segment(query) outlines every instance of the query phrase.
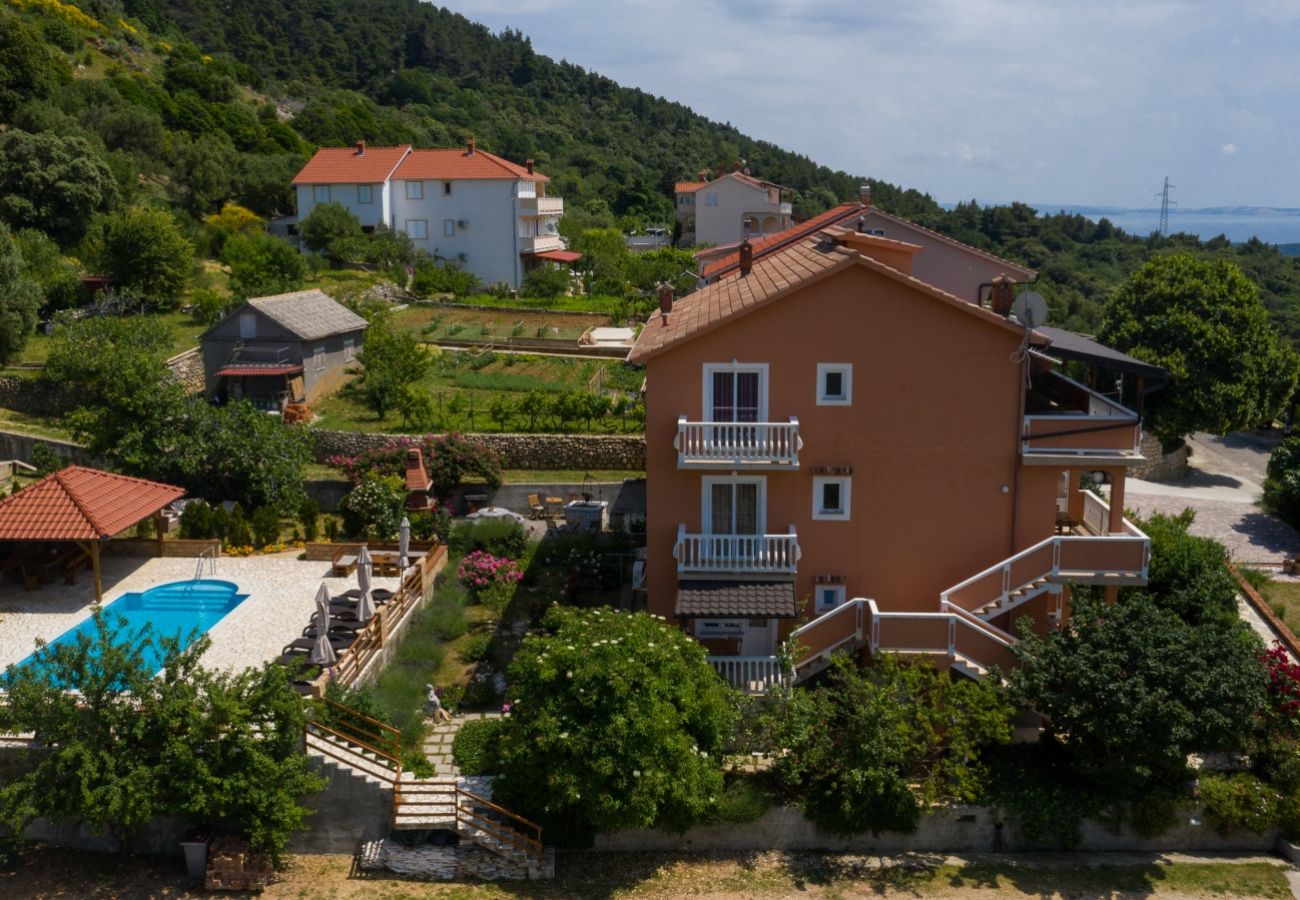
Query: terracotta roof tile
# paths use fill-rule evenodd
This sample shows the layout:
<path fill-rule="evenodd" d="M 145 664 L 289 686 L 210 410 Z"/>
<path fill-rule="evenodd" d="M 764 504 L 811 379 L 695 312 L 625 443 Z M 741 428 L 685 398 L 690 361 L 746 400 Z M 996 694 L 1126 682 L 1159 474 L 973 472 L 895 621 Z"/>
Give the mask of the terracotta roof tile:
<path fill-rule="evenodd" d="M 401 161 L 411 150 L 410 144 L 396 147 L 366 147 L 363 154 L 358 155 L 356 147 L 320 148 L 293 180 L 291 184 L 380 183 L 386 181 Z"/>
<path fill-rule="evenodd" d="M 657 313 L 651 317 L 641 332 L 628 358 L 630 362 L 640 363 L 672 347 L 719 327 L 729 320 L 793 293 L 838 270 L 859 265 L 916 289 L 997 326 L 1020 333 L 1019 327 L 987 309 L 976 306 L 862 253 L 834 242 L 829 234 L 820 233 L 779 248 L 756 260 L 749 274 L 724 278 L 680 299 L 667 317 Z"/>
<path fill-rule="evenodd" d="M 674 187 L 674 191 L 678 194 L 687 193 L 693 193 L 700 188 L 709 182 L 694 181 L 692 182 L 677 182 Z"/>
<path fill-rule="evenodd" d="M 837 224 L 862 213 L 868 208 L 857 202 L 852 202 L 840 205 L 781 232 L 752 239 L 750 243 L 756 260 L 764 254 L 769 253 L 814 234 L 830 225 Z M 739 252 L 733 248 L 730 252 L 705 264 L 700 275 L 707 280 L 738 268 L 739 263 Z"/>
<path fill-rule="evenodd" d="M 675 615 L 680 618 L 714 617 L 771 618 L 798 618 L 800 610 L 792 582 L 684 581 L 679 581 Z"/>
<path fill-rule="evenodd" d="M 418 149 L 411 152 L 398 167 L 393 177 L 405 180 L 513 180 L 520 179 L 546 182 L 550 179 L 538 172 L 528 173 L 526 168 L 478 148 L 471 152 L 464 148 L 444 149 Z"/>
<path fill-rule="evenodd" d="M 71 466 L 52 474 L 0 502 L 0 540 L 93 540 L 112 536 L 146 518 L 185 494 L 183 488 L 78 466 Z"/>

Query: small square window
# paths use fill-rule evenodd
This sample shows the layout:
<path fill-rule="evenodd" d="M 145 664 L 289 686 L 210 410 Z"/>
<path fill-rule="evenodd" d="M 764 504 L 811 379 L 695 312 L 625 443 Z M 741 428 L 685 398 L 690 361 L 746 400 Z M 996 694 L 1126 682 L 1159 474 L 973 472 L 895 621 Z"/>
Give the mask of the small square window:
<path fill-rule="evenodd" d="M 815 477 L 813 493 L 813 520 L 845 521 L 849 519 L 850 508 L 851 478 L 845 477 Z"/>
<path fill-rule="evenodd" d="M 452 219 L 446 219 L 444 222 L 444 235 L 450 237 L 455 236 L 456 230 L 456 222 Z"/>
<path fill-rule="evenodd" d="M 827 611 L 843 604 L 846 597 L 846 588 L 842 585 L 826 585 L 818 584 L 816 588 L 816 611 L 820 613 Z"/>
<path fill-rule="evenodd" d="M 369 204 L 373 203 L 373 185 L 359 185 L 357 189 L 358 195 L 358 204 Z"/>
<path fill-rule="evenodd" d="M 330 202 L 331 194 L 329 185 L 317 185 L 313 187 L 313 199 L 315 203 L 325 203 Z"/>
<path fill-rule="evenodd" d="M 707 193 L 705 199 L 705 206 L 718 206 L 718 195 L 715 193 Z"/>
<path fill-rule="evenodd" d="M 351 338 L 346 338 L 343 342 L 343 353 L 345 361 L 352 361 L 355 357 L 355 341 Z"/>
<path fill-rule="evenodd" d="M 817 367 L 817 405 L 851 405 L 852 364 L 819 363 Z"/>
<path fill-rule="evenodd" d="M 443 195 L 451 195 L 452 191 L 452 182 L 448 181 L 443 181 Z"/>
<path fill-rule="evenodd" d="M 407 220 L 405 224 L 405 229 L 408 236 L 413 240 L 426 240 L 428 236 L 427 225 L 427 220 Z"/>
<path fill-rule="evenodd" d="M 325 350 L 324 346 L 316 346 L 313 351 L 314 371 L 319 372 L 324 371 L 325 367 Z"/>
<path fill-rule="evenodd" d="M 406 198 L 409 200 L 418 200 L 423 199 L 423 183 L 419 181 L 406 181 Z"/>

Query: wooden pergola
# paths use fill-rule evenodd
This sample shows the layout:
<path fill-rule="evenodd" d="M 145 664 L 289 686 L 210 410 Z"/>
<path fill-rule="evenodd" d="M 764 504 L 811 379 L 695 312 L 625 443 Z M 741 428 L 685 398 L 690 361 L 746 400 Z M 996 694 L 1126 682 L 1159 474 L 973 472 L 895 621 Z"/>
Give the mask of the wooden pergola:
<path fill-rule="evenodd" d="M 153 516 L 159 516 L 163 508 L 184 495 L 183 488 L 80 466 L 70 466 L 48 476 L 0 502 L 0 541 L 24 542 L 71 543 L 89 559 L 93 575 L 96 601 L 102 601 L 100 553 L 103 542 Z M 162 528 L 158 528 L 159 552 L 161 556 Z"/>

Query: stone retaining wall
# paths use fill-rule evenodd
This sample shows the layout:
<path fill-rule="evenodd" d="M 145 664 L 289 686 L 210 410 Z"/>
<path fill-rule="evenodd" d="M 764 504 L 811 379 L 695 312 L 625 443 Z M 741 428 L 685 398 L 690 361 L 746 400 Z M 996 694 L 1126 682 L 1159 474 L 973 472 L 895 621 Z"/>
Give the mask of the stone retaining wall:
<path fill-rule="evenodd" d="M 59 439 L 39 437 L 16 432 L 0 431 L 0 459 L 16 459 L 31 463 L 33 446 L 40 443 L 50 446 L 61 460 L 68 463 L 94 466 L 98 461 L 81 445 Z"/>
<path fill-rule="evenodd" d="M 1154 481 L 1173 481 L 1183 478 L 1187 475 L 1190 450 L 1185 442 L 1181 442 L 1175 447 L 1166 452 L 1160 439 L 1152 433 L 1143 431 L 1140 447 L 1145 462 L 1128 470 L 1128 477 Z"/>
<path fill-rule="evenodd" d="M 166 364 L 172 375 L 190 393 L 202 393 L 205 389 L 205 374 L 200 347 L 194 347 L 167 360 Z"/>
<path fill-rule="evenodd" d="M 593 849 L 604 852 L 689 852 L 793 850 L 891 854 L 909 852 L 1025 852 L 1043 849 L 1031 835 L 1023 834 L 990 807 L 968 806 L 942 810 L 923 817 L 916 832 L 909 834 L 888 832 L 840 837 L 822 833 L 794 807 L 781 806 L 770 809 L 755 822 L 737 825 L 698 826 L 679 836 L 656 830 L 626 830 L 597 836 Z M 1144 838 L 1125 828 L 1115 833 L 1100 823 L 1084 820 L 1080 852 L 1219 852 L 1236 851 L 1266 853 L 1274 849 L 1277 839 L 1276 828 L 1264 834 L 1243 832 L 1224 837 L 1206 824 L 1199 812 L 1183 817 L 1176 826 L 1155 838 Z"/>
<path fill-rule="evenodd" d="M 2 376 L 0 380 L 0 407 L 13 410 L 29 415 L 43 415 L 66 412 L 74 406 L 74 398 L 70 393 L 59 387 L 34 377 L 12 376 Z"/>
<path fill-rule="evenodd" d="M 529 434 L 470 434 L 465 437 L 492 449 L 501 457 L 503 467 L 509 469 L 591 470 L 616 470 L 645 471 L 645 440 L 643 435 Z M 320 430 L 313 430 L 316 459 L 322 462 L 333 455 L 354 455 L 363 451 L 382 448 L 391 441 L 409 439 L 412 435 L 373 434 Z"/>

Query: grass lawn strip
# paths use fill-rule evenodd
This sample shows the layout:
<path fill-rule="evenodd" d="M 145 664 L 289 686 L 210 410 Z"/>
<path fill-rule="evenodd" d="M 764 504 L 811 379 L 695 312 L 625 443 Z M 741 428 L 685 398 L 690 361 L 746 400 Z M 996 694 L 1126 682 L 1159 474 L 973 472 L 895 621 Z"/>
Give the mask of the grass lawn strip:
<path fill-rule="evenodd" d="M 805 897 L 810 898 L 905 897 L 918 898 L 1103 897 L 1113 900 L 1144 897 L 1181 898 L 1250 898 L 1285 900 L 1290 897 L 1282 864 L 1268 861 L 1158 863 L 1092 866 L 1024 861 L 958 863 L 918 856 L 914 862 L 880 869 L 870 857 L 770 852 L 758 854 L 695 855 L 559 853 L 555 881 L 490 884 L 430 884 L 379 874 L 354 877 L 351 856 L 317 855 L 291 857 L 289 869 L 261 895 L 268 898 L 459 898 L 481 900 L 512 897 L 543 898 Z M 210 896 L 187 882 L 179 858 L 121 857 L 32 845 L 22 850 L 17 872 L 0 876 L 0 894 L 11 897 L 196 898 Z"/>
<path fill-rule="evenodd" d="M 1270 580 L 1263 583 L 1258 589 L 1262 597 L 1274 612 L 1293 632 L 1300 631 L 1300 582 L 1290 581 Z"/>

